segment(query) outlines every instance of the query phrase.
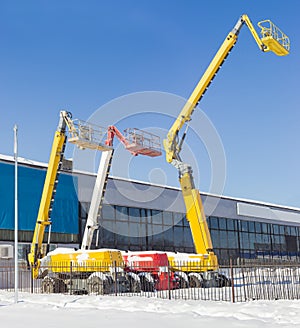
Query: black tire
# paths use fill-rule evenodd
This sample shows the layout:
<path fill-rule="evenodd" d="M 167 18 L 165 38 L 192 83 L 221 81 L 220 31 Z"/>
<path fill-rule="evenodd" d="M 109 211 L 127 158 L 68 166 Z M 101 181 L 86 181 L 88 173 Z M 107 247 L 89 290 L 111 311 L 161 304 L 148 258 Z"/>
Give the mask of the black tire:
<path fill-rule="evenodd" d="M 140 277 L 141 283 L 141 290 L 145 292 L 153 292 L 155 291 L 155 287 L 153 282 L 150 281 L 143 276 Z"/>
<path fill-rule="evenodd" d="M 64 281 L 60 279 L 56 279 L 55 285 L 56 287 L 57 293 L 66 293 L 67 291 L 67 287 Z"/>
<path fill-rule="evenodd" d="M 141 291 L 141 283 L 130 276 L 126 277 L 128 278 L 129 284 L 129 291 L 133 293 L 140 293 Z"/>
<path fill-rule="evenodd" d="M 88 288 L 88 294 L 92 294 L 99 295 L 109 294 L 110 290 L 110 288 L 109 283 L 105 280 L 104 280 L 97 276 L 94 276 L 88 279 L 88 281 L 87 290 Z"/>
<path fill-rule="evenodd" d="M 231 287 L 232 285 L 231 279 L 227 278 L 225 275 L 221 274 L 219 276 L 219 287 Z"/>
<path fill-rule="evenodd" d="M 191 275 L 189 277 L 189 286 L 192 288 L 199 288 L 203 287 L 203 279 L 200 280 L 198 277 Z"/>
<path fill-rule="evenodd" d="M 65 293 L 67 290 L 65 283 L 60 279 L 56 278 L 52 278 L 47 276 L 42 280 L 41 288 L 41 292 L 44 293 L 48 294 L 53 293 Z"/>
<path fill-rule="evenodd" d="M 179 287 L 180 289 L 184 289 L 189 288 L 189 282 L 186 281 L 183 277 L 179 277 Z"/>
<path fill-rule="evenodd" d="M 55 287 L 54 279 L 51 278 L 46 276 L 42 281 L 41 286 L 41 292 L 47 294 L 54 293 Z"/>

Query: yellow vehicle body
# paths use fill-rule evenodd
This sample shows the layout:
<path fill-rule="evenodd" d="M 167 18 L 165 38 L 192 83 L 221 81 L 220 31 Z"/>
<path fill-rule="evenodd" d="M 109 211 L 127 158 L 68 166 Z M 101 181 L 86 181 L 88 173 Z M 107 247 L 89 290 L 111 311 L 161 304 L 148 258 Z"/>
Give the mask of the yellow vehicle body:
<path fill-rule="evenodd" d="M 68 252 L 61 252 L 60 254 L 59 249 L 52 253 L 50 252 L 47 257 L 48 257 L 46 265 L 50 268 L 52 272 L 57 273 L 64 273 L 87 272 L 108 272 L 112 268 L 117 267 L 123 269 L 125 266 L 121 252 L 118 250 L 103 249 L 95 250 L 71 250 Z"/>
<path fill-rule="evenodd" d="M 58 293 L 85 294 L 108 294 L 114 292 L 140 291 L 140 282 L 137 275 L 125 272 L 125 263 L 123 259 L 121 251 L 113 249 L 83 250 L 78 250 L 66 248 L 58 248 L 53 251 L 48 252 L 47 256 L 39 260 L 38 276 L 34 278 L 41 278 L 41 289 L 42 293 Z"/>
<path fill-rule="evenodd" d="M 218 269 L 218 263 L 217 256 L 212 252 L 205 254 L 197 254 L 179 253 L 175 253 L 167 252 L 168 257 L 169 265 L 172 271 L 183 271 L 187 273 L 192 272 L 197 272 L 214 271 Z"/>

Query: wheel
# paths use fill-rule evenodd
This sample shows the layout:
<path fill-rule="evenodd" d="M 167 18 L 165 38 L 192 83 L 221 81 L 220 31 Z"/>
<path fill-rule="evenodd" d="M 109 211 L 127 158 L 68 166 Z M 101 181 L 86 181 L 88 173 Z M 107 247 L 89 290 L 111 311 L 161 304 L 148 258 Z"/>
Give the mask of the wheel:
<path fill-rule="evenodd" d="M 88 290 L 88 294 L 92 294 L 101 295 L 108 294 L 110 291 L 110 286 L 108 282 L 109 281 L 104 280 L 99 277 L 95 276 L 92 277 L 88 279 L 88 284 L 87 288 Z"/>
<path fill-rule="evenodd" d="M 197 275 L 198 276 L 193 275 L 189 275 L 189 286 L 192 288 L 198 288 L 203 287 L 203 281 L 202 277 Z"/>
<path fill-rule="evenodd" d="M 187 281 L 182 277 L 177 278 L 179 279 L 179 288 L 189 288 L 189 284 L 188 281 Z"/>
<path fill-rule="evenodd" d="M 50 293 L 65 293 L 67 290 L 65 283 L 60 279 L 56 278 L 52 278 L 47 276 L 43 279 L 41 286 L 41 292 L 49 294 Z"/>
<path fill-rule="evenodd" d="M 226 277 L 225 275 L 221 274 L 220 273 L 218 277 L 219 279 L 219 287 L 231 287 L 232 285 L 231 279 Z"/>
<path fill-rule="evenodd" d="M 44 293 L 48 294 L 50 293 L 54 293 L 55 287 L 54 279 L 46 276 L 42 281 L 41 288 L 41 292 Z"/>
<path fill-rule="evenodd" d="M 67 291 L 67 287 L 64 281 L 60 279 L 55 279 L 55 288 L 57 291 L 57 293 L 66 293 Z"/>
<path fill-rule="evenodd" d="M 140 293 L 141 291 L 141 285 L 140 281 L 138 281 L 129 276 L 128 275 L 129 287 L 130 292 L 135 293 Z"/>
<path fill-rule="evenodd" d="M 153 292 L 155 291 L 155 287 L 154 282 L 149 281 L 148 279 L 142 276 L 141 278 L 140 276 L 141 282 L 141 290 L 147 292 Z"/>

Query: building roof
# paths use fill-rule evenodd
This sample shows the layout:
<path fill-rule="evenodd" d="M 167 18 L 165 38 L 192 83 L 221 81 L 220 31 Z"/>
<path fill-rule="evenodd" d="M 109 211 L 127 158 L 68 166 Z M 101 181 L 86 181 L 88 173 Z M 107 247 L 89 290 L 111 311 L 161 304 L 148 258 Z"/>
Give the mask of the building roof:
<path fill-rule="evenodd" d="M 260 206 L 265 206 L 273 208 L 279 208 L 284 210 L 300 212 L 300 208 L 267 202 L 249 199 L 230 196 L 214 194 L 212 193 L 200 191 L 201 195 L 206 196 L 220 198 L 226 200 L 230 200 L 238 202 L 247 203 Z M 127 181 L 142 185 L 149 186 L 164 188 L 174 190 L 181 191 L 179 187 L 158 184 L 144 181 L 126 178 L 122 177 L 112 176 L 110 175 L 109 177 L 114 180 L 124 181 L 125 182 Z M 34 167 L 47 168 L 48 163 L 42 162 L 21 157 L 18 157 L 18 163 L 24 165 Z M 0 154 L 0 161 L 12 163 L 14 162 L 14 156 L 8 155 Z M 96 176 L 96 172 L 90 172 L 78 170 L 73 170 L 73 173 L 87 175 L 92 176 Z"/>

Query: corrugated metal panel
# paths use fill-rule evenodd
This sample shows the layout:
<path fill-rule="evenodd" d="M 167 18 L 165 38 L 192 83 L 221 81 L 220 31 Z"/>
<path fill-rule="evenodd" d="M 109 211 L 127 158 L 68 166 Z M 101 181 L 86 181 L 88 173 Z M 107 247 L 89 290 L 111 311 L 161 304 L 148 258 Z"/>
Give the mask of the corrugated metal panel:
<path fill-rule="evenodd" d="M 237 211 L 238 215 L 257 218 L 269 220 L 274 222 L 275 223 L 291 223 L 295 224 L 300 225 L 300 213 L 291 212 L 273 209 L 269 207 L 265 206 L 261 206 L 243 203 L 237 203 Z"/>
<path fill-rule="evenodd" d="M 43 187 L 46 171 L 27 167 L 19 166 L 18 170 L 19 194 L 19 230 L 32 230 L 34 229 Z M 53 232 L 78 234 L 78 212 L 77 183 L 77 178 L 70 175 L 60 174 L 58 186 L 53 209 L 52 220 L 53 221 L 52 228 Z M 14 167 L 12 164 L 0 163 L 0 229 L 14 229 Z"/>

